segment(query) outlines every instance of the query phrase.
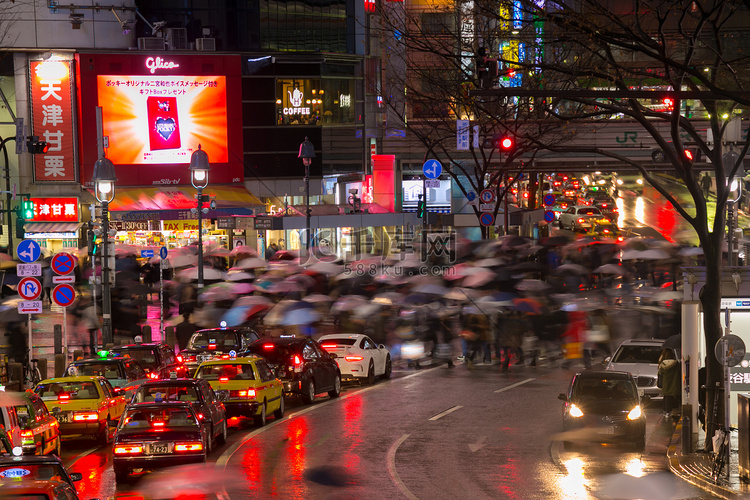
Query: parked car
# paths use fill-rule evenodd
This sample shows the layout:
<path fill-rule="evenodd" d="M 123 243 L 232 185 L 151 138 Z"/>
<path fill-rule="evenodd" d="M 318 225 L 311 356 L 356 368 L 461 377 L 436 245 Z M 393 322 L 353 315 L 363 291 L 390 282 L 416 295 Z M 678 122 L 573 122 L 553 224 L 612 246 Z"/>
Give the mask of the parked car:
<path fill-rule="evenodd" d="M 564 402 L 562 412 L 563 432 L 583 430 L 583 433 L 571 433 L 570 442 L 582 441 L 633 444 L 637 450 L 643 450 L 645 446 L 646 418 L 641 406 L 641 400 L 638 389 L 632 375 L 626 372 L 595 370 L 588 370 L 574 374 L 566 393 L 559 394 L 558 398 Z"/>
<path fill-rule="evenodd" d="M 186 348 L 180 352 L 185 365 L 193 375 L 201 362 L 217 359 L 229 359 L 231 351 L 238 357 L 243 357 L 248 351 L 249 345 L 260 338 L 256 331 L 248 327 L 238 327 L 234 328 L 219 328 L 198 330 L 191 337 Z"/>
<path fill-rule="evenodd" d="M 201 363 L 194 377 L 208 382 L 211 386 L 223 400 L 229 417 L 247 417 L 252 418 L 257 426 L 265 426 L 267 415 L 271 413 L 278 419 L 282 418 L 285 412 L 284 387 L 268 365 L 265 359 L 254 356 L 215 360 Z"/>
<path fill-rule="evenodd" d="M 59 422 L 61 434 L 66 437 L 93 437 L 104 444 L 110 442 L 111 433 L 110 428 L 115 426 L 126 406 L 126 401 L 124 396 L 116 394 L 108 380 L 100 376 L 80 376 L 76 377 L 62 377 L 43 380 L 34 388 L 34 392 L 39 395 L 47 408 Z"/>
<path fill-rule="evenodd" d="M 317 394 L 327 392 L 330 397 L 334 398 L 339 396 L 341 391 L 341 374 L 334 356 L 323 349 L 318 342 L 308 337 L 280 337 L 262 339 L 251 344 L 249 349 L 250 353 L 265 358 L 276 377 L 282 381 L 285 393 L 289 394 L 300 395 L 304 403 L 312 403 Z"/>
<path fill-rule="evenodd" d="M 113 356 L 126 356 L 137 360 L 146 372 L 150 379 L 169 379 L 172 372 L 174 372 L 178 378 L 188 377 L 189 373 L 187 368 L 181 360 L 168 345 L 156 342 L 149 343 L 137 343 L 125 345 L 114 346 L 110 351 Z"/>
<path fill-rule="evenodd" d="M 368 335 L 358 334 L 331 334 L 322 336 L 318 340 L 323 348 L 329 353 L 336 354 L 341 376 L 343 381 L 359 381 L 370 385 L 374 383 L 376 377 L 390 378 L 392 370 L 391 356 L 384 344 L 377 345 Z"/>
<path fill-rule="evenodd" d="M 57 419 L 51 414 L 39 395 L 32 392 L 26 392 L 22 395 L 23 403 L 15 406 L 21 429 L 22 447 L 24 454 L 33 455 L 39 455 L 54 454 L 61 457 L 62 439 Z"/>
<path fill-rule="evenodd" d="M 578 205 L 567 208 L 568 209 L 560 214 L 559 221 L 560 228 L 568 228 L 574 231 L 581 229 L 586 230 L 591 228 L 593 219 L 599 219 L 604 218 L 603 215 L 599 209 L 595 207 L 582 205 Z"/>
<path fill-rule="evenodd" d="M 160 403 L 136 403 L 128 406 L 119 423 L 113 447 L 113 466 L 117 483 L 128 481 L 132 469 L 152 470 L 186 464 L 204 462 L 211 445 L 211 438 L 205 420 L 199 420 L 190 402 L 164 401 Z"/>
<path fill-rule="evenodd" d="M 174 378 L 167 380 L 157 380 L 146 382 L 139 387 L 131 400 L 131 404 L 146 402 L 181 401 L 189 402 L 193 407 L 199 419 L 204 420 L 209 429 L 209 435 L 220 444 L 225 444 L 227 436 L 227 416 L 225 406 L 207 381 L 189 378 Z"/>
<path fill-rule="evenodd" d="M 52 455 L 44 456 L 6 456 L 0 457 L 0 497 L 6 497 L 22 499 L 50 499 L 79 500 L 74 483 L 82 479 L 82 473 L 69 473 L 62 464 L 60 458 Z"/>
<path fill-rule="evenodd" d="M 625 371 L 632 374 L 639 389 L 643 390 L 645 394 L 654 399 L 662 397 L 661 389 L 657 387 L 658 365 L 659 358 L 662 352 L 662 345 L 665 340 L 655 339 L 630 339 L 621 343 L 608 361 L 606 370 L 619 371 Z M 681 358 L 679 352 L 674 351 L 676 360 Z"/>
<path fill-rule="evenodd" d="M 144 369 L 137 360 L 126 357 L 112 357 L 107 351 L 102 351 L 99 357 L 84 359 L 71 363 L 66 369 L 66 374 L 76 376 L 103 376 L 108 380 L 114 389 L 116 394 L 121 394 L 130 400 L 137 387 L 149 379 Z"/>

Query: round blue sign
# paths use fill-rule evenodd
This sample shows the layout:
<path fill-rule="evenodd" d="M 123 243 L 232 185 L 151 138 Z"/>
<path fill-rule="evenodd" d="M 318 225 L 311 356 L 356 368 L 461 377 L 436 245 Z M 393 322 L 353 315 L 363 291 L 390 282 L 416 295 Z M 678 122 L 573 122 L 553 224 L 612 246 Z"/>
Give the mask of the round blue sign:
<path fill-rule="evenodd" d="M 554 204 L 555 202 L 555 195 L 551 194 L 546 194 L 543 201 L 545 206 L 550 206 Z"/>
<path fill-rule="evenodd" d="M 544 218 L 546 222 L 553 222 L 555 219 L 555 212 L 553 211 L 547 210 L 549 211 L 545 211 Z"/>
<path fill-rule="evenodd" d="M 166 246 L 164 246 L 160 248 L 160 258 L 162 259 L 166 259 L 168 255 L 168 250 Z"/>
<path fill-rule="evenodd" d="M 494 222 L 494 216 L 493 214 L 488 212 L 483 212 L 480 217 L 480 221 L 481 225 L 486 227 L 491 226 Z"/>
<path fill-rule="evenodd" d="M 18 257 L 22 262 L 27 263 L 33 263 L 40 257 L 41 253 L 41 247 L 36 241 L 32 240 L 23 240 L 17 245 L 16 252 Z"/>
<path fill-rule="evenodd" d="M 468 191 L 466 195 L 467 200 L 470 202 L 474 201 L 476 198 L 476 193 L 473 191 Z"/>
<path fill-rule="evenodd" d="M 442 173 L 442 164 L 438 160 L 432 159 L 426 161 L 423 165 L 423 173 L 427 179 L 435 179 L 439 177 Z"/>
<path fill-rule="evenodd" d="M 52 291 L 52 299 L 55 303 L 61 307 L 68 307 L 74 302 L 76 295 L 75 289 L 71 285 L 65 284 L 58 284 Z"/>

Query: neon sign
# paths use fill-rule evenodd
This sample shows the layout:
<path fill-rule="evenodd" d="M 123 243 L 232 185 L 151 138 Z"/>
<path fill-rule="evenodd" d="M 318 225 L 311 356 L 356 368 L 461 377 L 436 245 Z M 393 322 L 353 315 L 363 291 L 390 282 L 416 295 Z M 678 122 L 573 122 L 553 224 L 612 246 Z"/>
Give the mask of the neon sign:
<path fill-rule="evenodd" d="M 148 57 L 145 62 L 145 66 L 149 70 L 151 74 L 154 74 L 157 69 L 171 69 L 178 68 L 180 65 L 172 61 L 167 61 L 159 57 Z"/>
<path fill-rule="evenodd" d="M 293 115 L 297 114 L 306 115 L 310 114 L 310 107 L 302 107 L 304 93 L 297 87 L 292 91 L 287 90 L 288 100 L 292 107 L 283 107 L 283 115 Z"/>

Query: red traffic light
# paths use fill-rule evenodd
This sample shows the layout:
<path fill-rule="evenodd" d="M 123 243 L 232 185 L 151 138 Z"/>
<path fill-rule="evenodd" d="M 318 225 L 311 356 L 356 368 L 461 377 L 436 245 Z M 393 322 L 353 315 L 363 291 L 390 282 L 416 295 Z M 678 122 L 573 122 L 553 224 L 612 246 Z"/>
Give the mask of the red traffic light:
<path fill-rule="evenodd" d="M 692 161 L 694 160 L 694 156 L 692 151 L 688 149 L 685 149 L 684 152 L 685 156 L 688 160 Z"/>
<path fill-rule="evenodd" d="M 513 148 L 514 143 L 512 138 L 508 137 L 502 137 L 498 142 L 499 148 L 502 150 L 507 151 Z"/>

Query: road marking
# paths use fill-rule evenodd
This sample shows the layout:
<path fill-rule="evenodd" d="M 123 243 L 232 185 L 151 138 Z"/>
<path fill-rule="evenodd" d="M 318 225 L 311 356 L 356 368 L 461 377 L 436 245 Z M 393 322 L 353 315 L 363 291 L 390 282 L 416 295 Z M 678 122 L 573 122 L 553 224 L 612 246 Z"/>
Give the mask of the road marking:
<path fill-rule="evenodd" d="M 405 496 L 411 500 L 419 500 L 406 486 L 400 478 L 396 470 L 395 461 L 396 452 L 400 445 L 411 435 L 405 434 L 400 437 L 390 448 L 387 455 L 387 469 L 393 481 Z"/>
<path fill-rule="evenodd" d="M 446 415 L 447 415 L 463 407 L 464 406 L 457 405 L 442 412 L 428 419 L 428 421 L 435 421 Z"/>
<path fill-rule="evenodd" d="M 475 444 L 468 444 L 469 448 L 472 453 L 477 451 L 485 446 L 484 442 L 486 441 L 487 437 L 488 436 L 481 436 Z"/>
<path fill-rule="evenodd" d="M 101 447 L 97 446 L 85 451 L 78 455 L 74 457 L 70 463 L 65 467 L 69 469 L 72 468 L 77 461 L 92 453 L 96 451 Z"/>
<path fill-rule="evenodd" d="M 229 461 L 236 452 L 249 440 L 260 433 L 264 432 L 292 419 L 341 400 L 347 399 L 368 391 L 388 386 L 393 383 L 397 383 L 414 377 L 423 375 L 432 371 L 443 367 L 443 365 L 432 368 L 423 369 L 410 375 L 400 378 L 388 380 L 376 385 L 370 386 L 334 399 L 313 405 L 274 421 L 261 428 L 242 434 L 234 444 L 220 456 L 215 465 L 216 469 L 225 469 Z M 221 499 L 229 499 L 229 494 L 223 489 L 214 494 Z"/>
<path fill-rule="evenodd" d="M 535 378 L 530 378 L 511 385 L 494 391 L 494 393 L 501 393 L 519 386 L 530 382 L 535 380 Z"/>

